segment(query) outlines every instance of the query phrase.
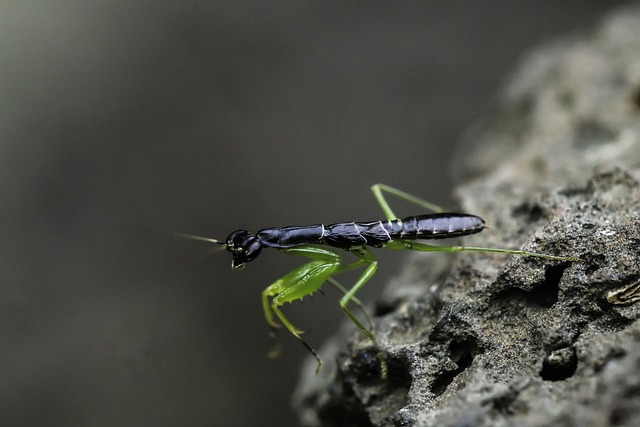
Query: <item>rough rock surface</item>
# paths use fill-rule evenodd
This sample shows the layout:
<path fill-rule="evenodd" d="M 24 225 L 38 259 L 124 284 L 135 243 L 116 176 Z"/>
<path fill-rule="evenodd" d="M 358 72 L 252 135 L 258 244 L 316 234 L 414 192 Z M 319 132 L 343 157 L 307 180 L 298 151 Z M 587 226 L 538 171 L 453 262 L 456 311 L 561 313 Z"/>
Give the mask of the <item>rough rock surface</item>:
<path fill-rule="evenodd" d="M 378 363 L 370 344 L 349 324 L 321 352 L 327 365 L 321 375 L 314 375 L 314 361 L 309 361 L 295 396 L 295 404 L 304 425 L 343 426 L 631 426 L 640 424 L 640 302 L 607 300 L 608 293 L 640 282 L 640 16 L 640 7 L 634 6 L 611 15 L 588 34 L 550 45 L 529 55 L 508 86 L 495 114 L 470 131 L 457 168 L 465 177 L 465 184 L 456 190 L 463 210 L 483 216 L 492 228 L 465 240 L 464 244 L 495 247 L 522 247 L 531 251 L 579 257 L 579 262 L 557 262 L 528 257 L 490 254 L 417 255 L 381 297 L 374 310 L 377 336 L 389 360 L 390 379 L 380 380 Z"/>

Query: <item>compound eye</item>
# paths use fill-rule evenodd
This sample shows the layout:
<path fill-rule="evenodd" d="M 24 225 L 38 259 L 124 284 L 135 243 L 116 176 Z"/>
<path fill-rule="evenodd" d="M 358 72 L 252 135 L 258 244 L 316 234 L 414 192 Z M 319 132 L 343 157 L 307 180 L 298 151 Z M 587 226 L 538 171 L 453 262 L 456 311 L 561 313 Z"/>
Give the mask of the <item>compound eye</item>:
<path fill-rule="evenodd" d="M 236 230 L 228 236 L 226 244 L 227 246 L 227 250 L 232 253 L 233 257 L 232 267 L 235 269 L 239 269 L 243 268 L 244 264 L 253 260 L 258 256 L 262 248 L 261 240 L 246 230 Z"/>
<path fill-rule="evenodd" d="M 247 242 L 254 236 L 246 230 L 236 230 L 229 235 L 226 240 L 226 244 L 227 250 L 235 254 L 245 252 Z"/>

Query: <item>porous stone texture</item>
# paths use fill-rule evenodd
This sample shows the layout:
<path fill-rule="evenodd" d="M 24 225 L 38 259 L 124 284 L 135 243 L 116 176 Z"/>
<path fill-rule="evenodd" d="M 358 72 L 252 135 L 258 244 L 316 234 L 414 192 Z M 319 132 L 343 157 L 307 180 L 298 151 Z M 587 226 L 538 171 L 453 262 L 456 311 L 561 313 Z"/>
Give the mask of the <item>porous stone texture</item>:
<path fill-rule="evenodd" d="M 389 285 L 374 308 L 376 334 L 388 359 L 389 379 L 381 379 L 375 351 L 350 323 L 320 351 L 327 365 L 318 376 L 310 359 L 294 397 L 301 421 L 307 426 L 640 426 L 640 303 L 612 304 L 606 294 L 640 281 L 640 7 L 633 5 L 610 15 L 589 33 L 567 39 L 535 51 L 525 59 L 498 103 L 497 111 L 467 133 L 456 167 L 466 183 L 455 190 L 463 211 L 483 216 L 492 228 L 463 240 L 466 245 L 497 247 L 520 247 L 532 251 L 579 258 L 577 262 L 552 261 L 531 257 L 481 253 L 414 255 L 402 274 Z"/>

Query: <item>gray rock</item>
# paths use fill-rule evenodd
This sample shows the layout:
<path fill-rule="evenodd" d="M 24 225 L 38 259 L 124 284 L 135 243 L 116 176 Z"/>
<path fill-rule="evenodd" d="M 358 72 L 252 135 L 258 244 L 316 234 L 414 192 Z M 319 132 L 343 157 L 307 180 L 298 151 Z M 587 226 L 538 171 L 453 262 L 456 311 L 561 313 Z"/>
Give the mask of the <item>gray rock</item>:
<path fill-rule="evenodd" d="M 640 304 L 634 301 L 640 269 L 640 7 L 634 5 L 609 16 L 592 32 L 554 43 L 530 54 L 507 86 L 495 112 L 468 132 L 455 167 L 466 183 L 456 190 L 463 211 L 481 215 L 492 228 L 465 240 L 465 245 L 522 248 L 532 251 L 580 258 L 578 262 L 561 262 L 500 254 L 414 255 L 402 273 L 382 295 L 374 310 L 377 336 L 388 358 L 390 378 L 380 379 L 378 363 L 371 345 L 349 324 L 321 350 L 327 367 L 317 376 L 313 360 L 308 362 L 295 395 L 295 406 L 304 425 L 349 426 L 631 426 L 640 423 Z M 628 294 L 615 292 L 630 286 Z"/>

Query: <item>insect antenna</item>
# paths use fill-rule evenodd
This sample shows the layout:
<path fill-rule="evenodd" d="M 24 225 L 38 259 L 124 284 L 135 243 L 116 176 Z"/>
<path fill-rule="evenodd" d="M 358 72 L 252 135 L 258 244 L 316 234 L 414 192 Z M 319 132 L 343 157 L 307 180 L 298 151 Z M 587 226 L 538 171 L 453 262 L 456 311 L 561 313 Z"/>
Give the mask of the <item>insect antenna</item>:
<path fill-rule="evenodd" d="M 197 235 L 195 235 L 184 233 L 173 232 L 171 234 L 173 237 L 187 239 L 202 241 L 221 245 L 221 249 L 225 249 L 226 247 L 226 243 L 222 241 L 215 239 Z"/>

